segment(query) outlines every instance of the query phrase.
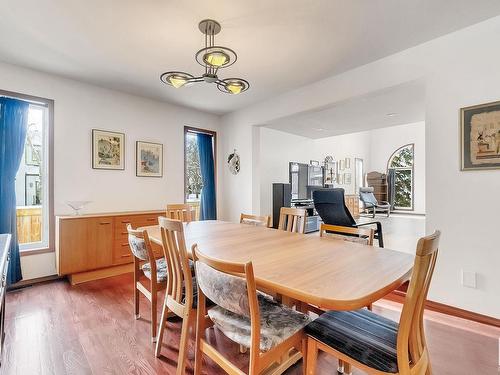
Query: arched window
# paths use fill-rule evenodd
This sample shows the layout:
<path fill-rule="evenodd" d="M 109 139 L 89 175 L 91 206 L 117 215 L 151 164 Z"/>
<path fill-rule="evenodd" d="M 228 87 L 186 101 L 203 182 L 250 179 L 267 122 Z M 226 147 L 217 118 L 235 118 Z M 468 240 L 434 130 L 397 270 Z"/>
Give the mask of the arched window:
<path fill-rule="evenodd" d="M 408 144 L 397 149 L 391 156 L 388 163 L 388 170 L 394 169 L 394 209 L 413 210 L 413 198 L 414 180 L 413 176 L 414 158 L 414 144 Z"/>

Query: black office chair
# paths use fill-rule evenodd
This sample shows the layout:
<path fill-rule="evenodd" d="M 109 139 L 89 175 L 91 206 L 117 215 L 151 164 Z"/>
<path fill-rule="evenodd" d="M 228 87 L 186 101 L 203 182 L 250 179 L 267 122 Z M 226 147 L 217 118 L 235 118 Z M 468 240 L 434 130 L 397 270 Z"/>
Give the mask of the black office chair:
<path fill-rule="evenodd" d="M 352 227 L 358 227 L 370 225 L 375 225 L 376 227 L 374 238 L 378 240 L 379 247 L 384 247 L 383 241 L 382 226 L 381 222 L 375 221 L 364 223 L 357 223 L 352 216 L 345 204 L 344 193 L 344 189 L 340 188 L 334 188 L 332 189 L 321 189 L 313 191 L 313 199 L 316 210 L 324 223 L 334 225 Z"/>

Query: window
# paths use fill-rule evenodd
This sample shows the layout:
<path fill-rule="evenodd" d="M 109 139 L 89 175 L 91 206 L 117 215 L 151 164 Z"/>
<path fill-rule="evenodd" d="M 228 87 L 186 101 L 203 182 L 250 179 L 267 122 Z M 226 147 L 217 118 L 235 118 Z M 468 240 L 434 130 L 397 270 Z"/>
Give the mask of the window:
<path fill-rule="evenodd" d="M 388 169 L 394 169 L 394 205 L 395 209 L 408 210 L 413 210 L 413 194 L 414 184 L 413 177 L 414 155 L 414 144 L 408 144 L 397 149 L 392 155 L 389 160 Z"/>
<path fill-rule="evenodd" d="M 201 196 L 201 192 L 203 187 L 203 182 L 199 157 L 198 142 L 198 134 L 209 134 L 212 138 L 214 159 L 216 156 L 216 133 L 212 131 L 197 128 L 185 127 L 184 137 L 185 149 L 185 182 L 184 186 L 185 198 L 185 202 L 190 204 L 196 208 L 196 218 L 199 219 L 199 209 Z"/>
<path fill-rule="evenodd" d="M 24 151 L 16 177 L 17 234 L 21 252 L 36 249 L 47 249 L 51 246 L 50 239 L 50 219 L 52 211 L 50 207 L 49 160 L 49 119 L 53 101 L 10 93 L 0 91 L 0 95 L 6 95 L 30 102 L 28 117 L 27 131 Z"/>

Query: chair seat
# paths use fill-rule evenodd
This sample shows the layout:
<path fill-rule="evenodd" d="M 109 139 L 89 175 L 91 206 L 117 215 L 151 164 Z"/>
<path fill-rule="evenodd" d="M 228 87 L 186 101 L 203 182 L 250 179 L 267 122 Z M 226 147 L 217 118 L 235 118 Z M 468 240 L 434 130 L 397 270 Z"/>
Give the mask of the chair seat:
<path fill-rule="evenodd" d="M 264 353 L 287 339 L 307 325 L 312 320 L 306 315 L 298 312 L 278 303 L 268 296 L 259 293 L 258 298 L 260 313 L 261 334 L 260 349 Z M 219 306 L 215 306 L 207 312 L 216 327 L 220 329 L 226 336 L 235 342 L 246 347 L 251 347 L 251 326 L 250 319 L 244 316 L 233 313 Z"/>
<path fill-rule="evenodd" d="M 157 282 L 160 283 L 166 282 L 168 277 L 168 273 L 167 266 L 165 258 L 161 258 L 156 260 L 157 276 Z M 151 279 L 151 267 L 149 262 L 142 264 L 141 268 L 145 276 L 149 279 Z M 194 264 L 195 263 L 190 260 L 189 261 L 189 265 L 192 272 L 193 272 L 194 268 Z"/>
<path fill-rule="evenodd" d="M 328 311 L 305 327 L 306 333 L 313 338 L 352 358 L 361 363 L 380 371 L 398 373 L 396 345 L 397 341 L 398 323 L 380 316 L 365 309 L 355 311 Z"/>

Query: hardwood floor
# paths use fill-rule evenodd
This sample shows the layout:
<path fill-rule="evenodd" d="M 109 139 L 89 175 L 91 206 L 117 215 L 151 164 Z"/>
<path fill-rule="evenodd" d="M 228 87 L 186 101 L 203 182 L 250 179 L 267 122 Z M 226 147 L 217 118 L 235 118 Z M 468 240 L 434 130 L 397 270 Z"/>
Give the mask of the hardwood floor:
<path fill-rule="evenodd" d="M 175 374 L 180 329 L 180 321 L 172 321 L 169 325 L 172 329 L 166 332 L 161 359 L 154 358 L 154 345 L 150 341 L 149 317 L 149 304 L 141 299 L 141 320 L 133 319 L 133 283 L 131 273 L 73 287 L 65 280 L 52 281 L 7 293 L 6 339 L 6 349 L 3 356 L 1 371 L 3 375 L 24 374 Z M 500 330 L 475 323 L 430 312 L 426 317 L 426 328 L 434 374 L 439 375 L 454 375 L 480 373 L 484 375 L 497 375 Z M 247 355 L 239 354 L 239 346 L 231 342 L 216 330 L 209 330 L 210 341 L 227 355 L 232 355 L 243 370 L 247 364 Z M 392 302 L 382 301 L 375 304 L 374 311 L 394 319 L 398 318 L 400 305 Z M 319 374 L 334 374 L 336 367 L 335 358 L 322 355 L 319 361 Z M 215 364 L 207 363 L 204 367 L 205 374 L 224 374 Z M 187 372 L 192 373 L 194 359 L 192 341 L 189 350 Z M 287 374 L 301 375 L 301 364 L 297 363 Z"/>

